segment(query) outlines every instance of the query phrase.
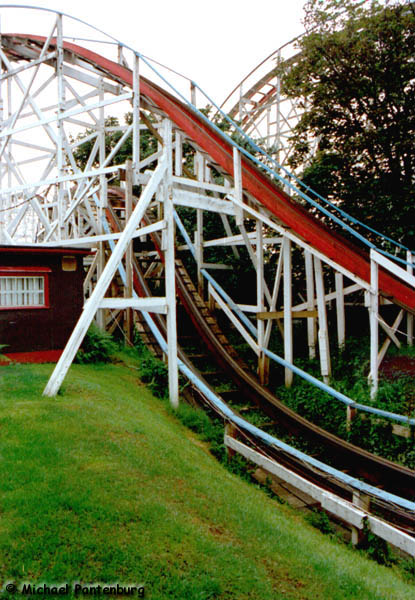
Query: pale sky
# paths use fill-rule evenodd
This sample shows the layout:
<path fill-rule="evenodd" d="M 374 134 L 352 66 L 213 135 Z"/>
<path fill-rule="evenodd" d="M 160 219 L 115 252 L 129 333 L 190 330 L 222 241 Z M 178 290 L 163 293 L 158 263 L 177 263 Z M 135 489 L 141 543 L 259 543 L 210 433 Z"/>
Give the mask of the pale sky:
<path fill-rule="evenodd" d="M 303 6 L 306 0 L 219 0 L 70 0 L 38 0 L 30 6 L 38 6 L 64 12 L 81 19 L 113 36 L 141 53 L 161 62 L 196 81 L 217 103 L 221 103 L 234 86 L 257 64 L 280 46 L 302 33 Z M 1 28 L 3 32 L 41 33 L 36 19 L 25 17 L 26 11 L 14 9 L 1 10 Z M 24 2 L 0 2 L 0 8 L 7 4 L 18 5 Z"/>

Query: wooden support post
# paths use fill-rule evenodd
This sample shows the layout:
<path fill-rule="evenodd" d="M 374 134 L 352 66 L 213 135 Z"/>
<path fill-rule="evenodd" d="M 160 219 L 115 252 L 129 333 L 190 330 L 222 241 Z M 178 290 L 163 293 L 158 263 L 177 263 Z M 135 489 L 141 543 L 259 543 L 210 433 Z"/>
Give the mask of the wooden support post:
<path fill-rule="evenodd" d="M 414 321 L 414 317 L 412 313 L 407 313 L 407 342 L 408 346 L 412 346 L 413 344 Z M 412 263 L 414 259 L 412 252 L 408 249 L 406 259 L 408 263 Z M 407 273 L 413 274 L 414 270 L 411 265 L 407 265 Z"/>
<path fill-rule="evenodd" d="M 371 262 L 371 274 L 369 300 L 370 337 L 370 368 L 369 381 L 371 388 L 371 395 L 372 399 L 376 395 L 378 387 L 378 360 L 379 342 L 378 319 L 379 306 L 378 283 L 378 264 L 372 257 Z"/>
<path fill-rule="evenodd" d="M 204 258 L 203 237 L 203 209 L 196 209 L 197 223 L 194 242 L 195 243 L 195 247 L 197 266 L 198 292 L 203 299 L 204 295 L 204 279 L 201 270 L 203 267 Z M 203 157 L 200 153 L 196 153 L 195 162 L 197 177 L 199 181 L 204 181 L 204 161 Z"/>
<path fill-rule="evenodd" d="M 321 260 L 314 255 L 314 264 L 316 288 L 318 314 L 319 326 L 318 335 L 320 359 L 321 371 L 325 384 L 329 382 L 329 378 L 331 374 L 331 365 L 329 341 L 326 308 L 324 286 L 323 272 Z"/>
<path fill-rule="evenodd" d="M 357 413 L 357 412 L 356 408 L 347 405 L 346 410 L 346 430 L 350 432 L 351 428 L 352 421 L 355 417 Z"/>
<path fill-rule="evenodd" d="M 356 491 L 353 491 L 353 505 L 360 509 L 361 509 L 368 513 L 370 512 L 370 498 L 366 495 Z M 364 534 L 364 530 L 353 526 L 351 528 L 352 536 L 351 541 L 353 545 L 357 545 L 362 542 Z"/>
<path fill-rule="evenodd" d="M 235 439 L 236 437 L 236 431 L 237 431 L 235 426 L 233 423 L 227 422 L 229 423 L 225 423 L 224 432 L 224 440 L 226 440 L 226 438 L 230 438 Z M 226 455 L 227 454 L 228 459 L 230 459 L 235 455 L 236 451 L 233 449 L 229 447 L 228 447 L 225 442 Z"/>
<path fill-rule="evenodd" d="M 132 139 L 133 153 L 132 157 L 134 173 L 133 183 L 137 183 L 139 174 L 140 152 L 140 61 L 139 55 L 135 54 L 134 56 L 133 75 L 133 95 L 132 102 L 133 124 Z"/>
<path fill-rule="evenodd" d="M 285 236 L 282 243 L 283 261 L 283 276 L 284 288 L 283 292 L 284 298 L 284 304 L 283 308 L 284 312 L 284 357 L 286 361 L 293 363 L 293 342 L 292 319 L 292 273 L 291 250 L 291 240 Z M 285 368 L 285 387 L 291 387 L 293 380 L 293 373 L 290 368 Z"/>
<path fill-rule="evenodd" d="M 336 304 L 337 326 L 338 347 L 340 349 L 344 348 L 345 342 L 345 312 L 344 308 L 343 275 L 337 271 L 335 274 Z"/>
<path fill-rule="evenodd" d="M 234 192 L 235 198 L 238 202 L 243 203 L 242 181 L 241 160 L 239 151 L 234 146 L 233 151 L 233 157 L 234 179 Z M 237 205 L 235 207 L 235 217 L 236 225 L 240 228 L 243 224 L 243 209 Z"/>
<path fill-rule="evenodd" d="M 180 177 L 182 174 L 182 137 L 179 131 L 176 131 L 175 136 L 174 153 L 175 175 Z"/>
<path fill-rule="evenodd" d="M 265 310 L 264 299 L 264 267 L 263 244 L 263 234 L 261 221 L 257 220 L 256 225 L 256 257 L 257 267 L 256 271 L 257 289 L 257 310 L 260 312 Z M 268 359 L 262 350 L 258 357 L 258 373 L 261 384 L 265 386 L 268 382 L 269 367 L 268 366 Z M 258 346 L 260 349 L 264 347 L 265 329 L 265 324 L 264 320 L 257 319 L 258 342 Z"/>
<path fill-rule="evenodd" d="M 172 146 L 172 123 L 167 118 L 164 122 L 164 142 L 167 160 L 166 186 L 163 186 L 166 193 L 164 200 L 164 216 L 166 223 L 165 277 L 166 298 L 167 306 L 167 329 L 168 361 L 169 398 L 172 407 L 176 409 L 179 403 L 178 369 L 177 346 L 176 292 L 175 269 L 175 230 L 173 198 L 173 166 L 172 161 L 173 157 Z"/>
<path fill-rule="evenodd" d="M 312 256 L 309 251 L 305 250 L 304 252 L 305 260 L 306 283 L 307 299 L 307 310 L 311 311 L 314 310 L 315 305 L 314 288 L 314 280 Z M 313 317 L 307 319 L 307 330 L 309 353 L 309 358 L 312 359 L 316 357 L 316 319 Z"/>
<path fill-rule="evenodd" d="M 133 202 L 133 191 L 132 187 L 133 183 L 133 177 L 132 162 L 129 160 L 126 161 L 126 176 L 125 199 L 125 219 L 127 223 L 131 217 Z M 126 285 L 124 289 L 125 297 L 132 298 L 133 294 L 133 243 L 131 240 L 127 247 L 125 256 L 126 276 Z M 126 309 L 125 328 L 126 343 L 131 346 L 133 345 L 133 312 L 131 307 Z"/>

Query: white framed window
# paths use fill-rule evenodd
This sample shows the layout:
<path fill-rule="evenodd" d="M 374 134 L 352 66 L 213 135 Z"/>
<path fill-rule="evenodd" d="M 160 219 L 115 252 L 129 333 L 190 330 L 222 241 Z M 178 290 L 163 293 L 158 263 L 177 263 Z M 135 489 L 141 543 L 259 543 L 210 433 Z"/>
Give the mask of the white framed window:
<path fill-rule="evenodd" d="M 35 272 L 32 267 L 27 269 L 23 268 L 0 267 L 0 309 L 43 308 L 49 307 L 48 288 L 48 273 L 51 269 L 43 268 L 36 268 Z"/>

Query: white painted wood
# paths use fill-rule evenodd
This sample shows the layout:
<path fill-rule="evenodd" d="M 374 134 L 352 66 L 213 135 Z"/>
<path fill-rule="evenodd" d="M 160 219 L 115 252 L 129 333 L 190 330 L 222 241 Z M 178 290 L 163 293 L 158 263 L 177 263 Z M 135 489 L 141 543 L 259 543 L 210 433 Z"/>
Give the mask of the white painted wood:
<path fill-rule="evenodd" d="M 133 123 L 132 134 L 132 148 L 133 152 L 132 156 L 133 166 L 133 182 L 137 182 L 137 177 L 140 170 L 145 165 L 140 165 L 140 60 L 138 54 L 134 54 L 133 65 L 133 79 L 132 112 Z"/>
<path fill-rule="evenodd" d="M 217 184 L 206 182 L 200 182 L 196 180 L 190 179 L 183 177 L 173 176 L 173 184 L 176 186 L 184 186 L 185 188 L 189 187 L 193 188 L 202 189 L 210 191 L 217 192 L 227 195 L 229 194 L 229 187 L 224 186 Z"/>
<path fill-rule="evenodd" d="M 315 304 L 314 282 L 313 263 L 312 255 L 307 249 L 304 252 L 305 263 L 306 285 L 307 302 L 305 303 L 307 310 L 314 310 Z M 316 357 L 316 336 L 317 332 L 316 323 L 316 318 L 311 317 L 307 319 L 307 335 L 309 351 L 309 357 L 312 359 Z M 293 310 L 297 310 L 299 307 L 293 307 Z"/>
<path fill-rule="evenodd" d="M 291 241 L 288 237 L 284 237 L 282 245 L 283 259 L 283 278 L 284 290 L 283 288 L 284 302 L 283 308 L 284 312 L 284 359 L 290 363 L 293 363 L 293 342 L 292 319 L 292 273 L 291 250 Z M 293 380 L 293 374 L 292 370 L 286 367 L 285 370 L 285 387 L 291 387 Z"/>
<path fill-rule="evenodd" d="M 368 518 L 368 522 L 370 529 L 374 534 L 402 550 L 411 556 L 415 558 L 415 538 L 399 530 L 378 518 L 370 515 Z"/>
<path fill-rule="evenodd" d="M 166 299 L 168 308 L 167 313 L 168 374 L 169 386 L 169 397 L 172 407 L 176 409 L 179 404 L 179 385 L 178 372 L 177 339 L 176 298 L 175 257 L 175 230 L 173 196 L 173 183 L 172 162 L 173 158 L 172 143 L 172 122 L 165 118 L 163 135 L 167 161 L 166 182 L 164 189 L 165 196 L 164 201 L 164 216 L 167 223 L 165 241 L 166 239 L 165 262 L 165 277 Z"/>
<path fill-rule="evenodd" d="M 397 337 L 396 338 L 395 332 L 397 328 L 392 327 L 385 322 L 381 317 L 378 317 L 378 322 L 389 338 L 395 345 L 397 348 L 401 348 L 401 343 Z M 403 314 L 403 308 L 398 314 L 399 322 L 402 320 Z"/>
<path fill-rule="evenodd" d="M 186 207 L 222 213 L 231 216 L 235 216 L 235 207 L 231 202 L 211 197 L 205 195 L 178 189 L 174 189 L 174 193 L 173 197 L 175 205 L 184 206 Z"/>
<path fill-rule="evenodd" d="M 344 304 L 343 281 L 343 274 L 336 272 L 335 275 L 336 301 L 337 330 L 338 346 L 340 348 L 344 348 L 345 342 L 345 315 Z"/>
<path fill-rule="evenodd" d="M 239 227 L 243 226 L 243 209 L 241 206 L 243 202 L 242 175 L 241 162 L 241 158 L 240 153 L 237 148 L 233 147 L 233 164 L 234 174 L 233 172 L 234 180 L 234 191 L 235 199 L 239 202 L 236 206 L 235 212 L 236 224 Z"/>
<path fill-rule="evenodd" d="M 410 286 L 415 287 L 415 276 L 398 265 L 388 258 L 371 248 L 370 255 L 371 261 L 373 261 L 404 281 Z"/>
<path fill-rule="evenodd" d="M 256 279 L 258 312 L 265 311 L 264 294 L 264 270 L 263 237 L 262 222 L 257 220 L 256 225 L 256 256 L 257 260 Z M 266 384 L 268 378 L 267 374 L 268 370 L 266 367 L 268 360 L 263 351 L 261 349 L 258 361 L 258 372 L 261 384 Z M 258 343 L 259 349 L 264 347 L 265 324 L 263 320 L 257 319 Z"/>
<path fill-rule="evenodd" d="M 110 298 L 103 298 L 99 304 L 99 309 L 110 309 L 125 310 L 129 308 L 142 311 L 154 313 L 167 314 L 167 301 L 165 297 L 137 298 L 133 297 L 123 298 L 112 297 Z M 88 308 L 89 299 L 84 307 Z"/>
<path fill-rule="evenodd" d="M 43 393 L 48 396 L 56 395 L 92 320 L 99 305 L 118 267 L 133 233 L 139 225 L 148 206 L 167 169 L 167 160 L 164 156 L 143 192 L 139 201 L 136 206 L 130 219 L 126 225 L 122 235 L 115 247 L 95 288 L 87 305 L 84 309 L 54 370 Z"/>
<path fill-rule="evenodd" d="M 339 497 L 326 491 L 297 474 L 291 471 L 274 460 L 268 458 L 232 437 L 224 435 L 224 443 L 226 447 L 240 454 L 250 461 L 296 488 L 310 496 L 318 502 L 329 512 L 357 529 L 361 530 L 366 519 L 370 529 L 374 534 L 406 552 L 411 556 L 415 556 L 415 538 L 401 531 L 377 517 L 371 515 L 366 511 Z"/>
<path fill-rule="evenodd" d="M 278 298 L 283 267 L 283 258 L 282 245 L 280 249 L 275 277 L 274 282 L 272 296 L 269 310 L 271 312 L 275 311 Z M 264 344 L 267 349 L 272 329 L 273 324 L 273 320 L 270 320 L 266 325 Z M 283 244 L 282 243 L 283 237 L 279 243 Z"/>
<path fill-rule="evenodd" d="M 328 384 L 331 373 L 331 365 L 329 341 L 327 319 L 325 298 L 323 272 L 321 260 L 318 257 L 314 256 L 314 266 L 318 316 L 318 334 L 320 361 L 321 372 L 324 382 Z"/>
<path fill-rule="evenodd" d="M 299 237 L 292 232 L 279 225 L 272 220 L 250 206 L 246 204 L 241 203 L 230 195 L 228 196 L 237 206 L 241 206 L 246 213 L 250 214 L 253 218 L 262 220 L 263 223 L 283 236 L 288 237 L 293 242 L 300 247 L 307 250 L 331 267 L 340 272 L 352 281 L 358 284 L 360 288 L 367 290 L 370 288 L 370 284 L 327 257 L 305 242 Z"/>
<path fill-rule="evenodd" d="M 408 346 L 413 346 L 414 328 L 414 315 L 408 312 L 407 315 L 407 342 Z M 413 263 L 414 259 L 412 252 L 408 249 L 406 257 L 407 263 Z M 407 272 L 411 275 L 413 275 L 414 270 L 411 264 L 407 264 Z"/>
<path fill-rule="evenodd" d="M 371 398 L 375 397 L 378 387 L 378 360 L 379 342 L 378 319 L 379 306 L 378 273 L 378 263 L 372 255 L 372 249 L 371 252 L 371 277 L 370 300 L 369 312 L 370 328 L 370 367 L 369 380 L 371 391 Z"/>
<path fill-rule="evenodd" d="M 356 292 L 362 289 L 360 285 L 356 284 L 353 284 L 342 289 L 345 296 Z M 330 292 L 325 294 L 324 298 L 326 303 L 336 299 L 336 291 Z M 293 306 L 293 310 L 304 310 L 308 309 L 308 305 L 307 301 Z M 316 305 L 316 301 L 314 301 L 314 305 Z"/>
<path fill-rule="evenodd" d="M 65 246 L 93 247 L 99 243 L 97 242 L 103 242 L 111 240 L 117 240 L 121 237 L 122 233 L 112 233 L 110 234 L 106 234 L 90 236 L 86 236 L 77 238 L 68 238 L 60 241 L 60 245 Z M 166 226 L 166 221 L 162 220 L 147 226 L 141 227 L 134 232 L 132 236 L 132 239 L 138 238 L 156 231 L 164 229 Z M 37 247 L 41 248 L 56 247 L 56 242 L 38 242 Z M 27 244 L 19 244 L 24 247 Z M 32 246 L 32 244 L 28 244 L 28 246 Z"/>
<path fill-rule="evenodd" d="M 208 289 L 209 295 L 212 296 L 215 301 L 218 305 L 224 312 L 239 332 L 257 355 L 258 357 L 260 353 L 258 344 L 256 342 L 242 325 L 240 321 L 237 319 L 232 311 L 225 302 L 219 295 L 209 282 Z"/>

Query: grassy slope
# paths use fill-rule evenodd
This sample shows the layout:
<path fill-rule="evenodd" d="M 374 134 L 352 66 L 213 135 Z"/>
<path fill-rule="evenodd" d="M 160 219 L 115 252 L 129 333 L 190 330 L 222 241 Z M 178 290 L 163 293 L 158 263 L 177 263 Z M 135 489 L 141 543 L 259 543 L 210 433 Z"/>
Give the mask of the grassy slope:
<path fill-rule="evenodd" d="M 399 575 L 364 558 L 358 553 L 332 541 L 309 526 L 289 508 L 278 504 L 261 491 L 229 473 L 210 456 L 201 442 L 178 422 L 163 402 L 154 398 L 136 379 L 134 372 L 121 365 L 95 366 L 76 365 L 72 367 L 61 394 L 55 399 L 43 398 L 41 392 L 51 369 L 50 365 L 34 366 L 0 366 L 0 487 L 0 580 L 45 582 L 82 581 L 145 583 L 147 598 L 208 599 L 310 599 L 411 599 L 415 597 L 415 586 L 401 580 Z"/>

